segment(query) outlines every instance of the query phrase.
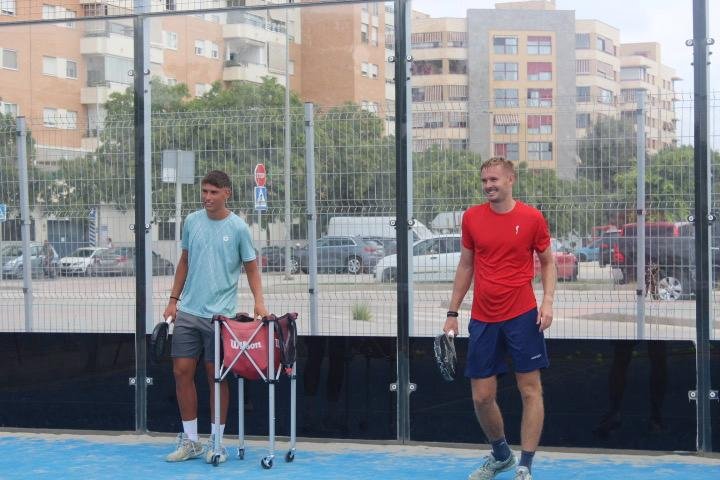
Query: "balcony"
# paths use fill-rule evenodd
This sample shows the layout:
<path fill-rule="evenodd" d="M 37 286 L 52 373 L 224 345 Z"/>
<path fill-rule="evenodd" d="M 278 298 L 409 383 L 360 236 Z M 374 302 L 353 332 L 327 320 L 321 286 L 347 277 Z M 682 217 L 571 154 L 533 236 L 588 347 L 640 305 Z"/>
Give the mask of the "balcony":
<path fill-rule="evenodd" d="M 80 100 L 83 105 L 105 104 L 108 100 L 111 93 L 117 92 L 122 93 L 127 89 L 129 85 L 112 82 L 103 82 L 100 81 L 91 83 L 90 86 L 82 87 Z"/>
<path fill-rule="evenodd" d="M 262 83 L 263 77 L 270 76 L 275 77 L 282 86 L 285 82 L 284 76 L 273 75 L 269 72 L 268 67 L 264 65 L 247 62 L 240 60 L 229 60 L 224 63 L 223 77 L 223 81 L 243 81 L 255 83 Z"/>
<path fill-rule="evenodd" d="M 228 12 L 227 24 L 223 25 L 223 39 L 243 38 L 254 40 L 266 43 L 284 43 L 286 30 L 284 26 L 268 22 L 264 18 L 242 12 Z"/>
<path fill-rule="evenodd" d="M 84 55 L 109 55 L 126 58 L 133 58 L 133 53 L 134 49 L 132 37 L 120 36 L 87 36 L 81 39 L 80 46 L 80 53 Z"/>

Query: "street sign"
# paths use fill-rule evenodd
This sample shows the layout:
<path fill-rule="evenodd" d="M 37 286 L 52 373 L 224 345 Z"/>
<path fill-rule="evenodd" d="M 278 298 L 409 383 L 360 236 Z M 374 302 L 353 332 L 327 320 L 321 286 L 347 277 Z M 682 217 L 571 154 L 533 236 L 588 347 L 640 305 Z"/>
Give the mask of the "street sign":
<path fill-rule="evenodd" d="M 265 187 L 266 183 L 266 171 L 265 167 L 263 163 L 258 163 L 255 168 L 254 173 L 255 182 L 258 187 Z"/>
<path fill-rule="evenodd" d="M 256 211 L 267 211 L 267 188 L 263 186 L 255 186 L 254 189 L 254 207 Z"/>
<path fill-rule="evenodd" d="M 163 150 L 162 155 L 161 177 L 163 183 L 178 183 L 177 180 L 182 184 L 195 184 L 195 157 L 194 152 L 190 151 L 172 150 Z"/>
<path fill-rule="evenodd" d="M 4 222 L 6 220 L 7 216 L 7 205 L 5 204 L 0 204 L 0 222 Z"/>

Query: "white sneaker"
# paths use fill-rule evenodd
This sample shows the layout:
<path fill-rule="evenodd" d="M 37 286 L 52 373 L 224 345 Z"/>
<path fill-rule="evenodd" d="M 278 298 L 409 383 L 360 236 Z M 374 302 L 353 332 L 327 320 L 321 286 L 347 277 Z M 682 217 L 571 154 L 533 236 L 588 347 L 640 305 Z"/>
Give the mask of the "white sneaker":
<path fill-rule="evenodd" d="M 224 446 L 220 445 L 219 453 L 214 451 L 214 434 L 211 435 L 205 448 L 205 459 L 206 463 L 213 463 L 213 458 L 217 453 L 218 457 L 218 463 L 223 463 L 227 461 L 228 457 L 227 451 Z"/>
<path fill-rule="evenodd" d="M 200 457 L 203 453 L 203 445 L 198 441 L 192 441 L 184 432 L 177 435 L 176 445 L 176 449 L 166 457 L 166 461 L 171 462 L 180 462 Z"/>
<path fill-rule="evenodd" d="M 519 466 L 516 470 L 514 480 L 532 480 L 532 476 L 528 468 L 523 466 Z"/>
<path fill-rule="evenodd" d="M 491 453 L 484 459 L 483 464 L 469 475 L 468 480 L 491 480 L 498 474 L 512 469 L 517 463 L 516 457 L 512 454 L 504 461 L 497 461 Z"/>

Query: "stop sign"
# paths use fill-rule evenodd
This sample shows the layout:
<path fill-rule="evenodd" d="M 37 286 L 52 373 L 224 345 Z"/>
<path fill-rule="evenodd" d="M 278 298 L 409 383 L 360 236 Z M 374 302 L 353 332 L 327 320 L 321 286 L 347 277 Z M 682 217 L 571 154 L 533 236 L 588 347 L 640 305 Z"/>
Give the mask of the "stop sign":
<path fill-rule="evenodd" d="M 254 172 L 255 181 L 256 185 L 260 187 L 264 187 L 266 183 L 266 171 L 265 167 L 263 163 L 260 163 L 256 165 Z"/>

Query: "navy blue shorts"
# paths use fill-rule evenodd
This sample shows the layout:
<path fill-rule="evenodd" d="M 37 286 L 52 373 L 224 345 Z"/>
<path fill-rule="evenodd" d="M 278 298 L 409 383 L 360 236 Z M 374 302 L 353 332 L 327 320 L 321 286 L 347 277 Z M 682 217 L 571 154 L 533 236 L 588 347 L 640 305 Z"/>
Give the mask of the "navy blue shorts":
<path fill-rule="evenodd" d="M 468 327 L 470 336 L 469 340 L 465 376 L 469 378 L 486 378 L 508 372 L 507 356 L 508 352 L 512 358 L 515 372 L 525 373 L 549 367 L 549 363 L 544 336 L 536 323 L 538 314 L 537 308 L 533 308 L 527 312 L 507 321 L 493 323 L 483 322 L 472 319 Z"/>

